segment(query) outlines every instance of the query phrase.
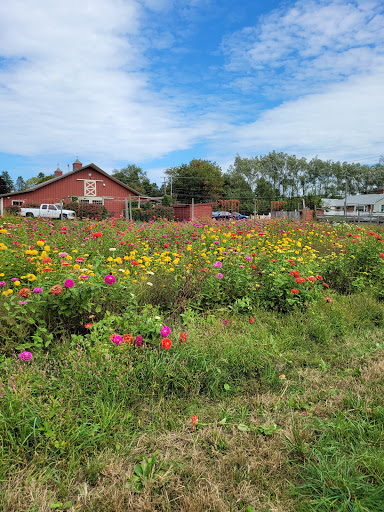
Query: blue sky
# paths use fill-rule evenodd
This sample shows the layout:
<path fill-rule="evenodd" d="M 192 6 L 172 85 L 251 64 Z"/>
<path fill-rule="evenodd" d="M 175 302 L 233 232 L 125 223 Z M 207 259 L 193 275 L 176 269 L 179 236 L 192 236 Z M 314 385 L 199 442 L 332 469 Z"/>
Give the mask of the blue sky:
<path fill-rule="evenodd" d="M 237 154 L 244 157 L 263 155 L 275 149 L 300 156 L 374 164 L 384 152 L 384 5 L 381 1 L 309 0 L 288 1 L 226 0 L 69 0 L 60 3 L 49 0 L 14 0 L 0 4 L 0 171 L 7 170 L 15 180 L 20 175 L 26 179 L 40 173 L 51 174 L 58 165 L 65 171 L 78 157 L 83 164 L 94 163 L 108 172 L 132 162 L 141 166 L 152 180 L 160 183 L 166 168 L 189 162 L 193 158 L 204 158 L 217 162 L 225 172 Z"/>

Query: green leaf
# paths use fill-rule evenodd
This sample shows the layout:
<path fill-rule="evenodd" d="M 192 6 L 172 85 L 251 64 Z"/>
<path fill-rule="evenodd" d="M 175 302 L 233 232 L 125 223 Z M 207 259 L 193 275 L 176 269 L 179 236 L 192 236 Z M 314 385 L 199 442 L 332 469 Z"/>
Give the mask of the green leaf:
<path fill-rule="evenodd" d="M 227 391 L 229 391 L 230 387 L 229 384 L 225 383 L 224 385 L 224 389 Z"/>
<path fill-rule="evenodd" d="M 248 431 L 250 430 L 248 426 L 244 424 L 239 424 L 238 426 L 238 430 L 243 431 Z"/>
<path fill-rule="evenodd" d="M 5 302 L 4 303 L 4 308 L 8 311 L 10 311 L 10 307 L 9 303 Z"/>
<path fill-rule="evenodd" d="M 223 419 L 218 422 L 218 424 L 223 425 L 225 425 L 227 421 L 227 419 L 225 416 Z"/>
<path fill-rule="evenodd" d="M 97 314 L 98 313 L 101 312 L 102 309 L 100 305 L 98 305 L 95 310 Z"/>
<path fill-rule="evenodd" d="M 53 509 L 57 509 L 62 508 L 62 503 L 60 502 L 56 502 L 58 503 L 54 503 L 50 505 L 50 508 Z"/>

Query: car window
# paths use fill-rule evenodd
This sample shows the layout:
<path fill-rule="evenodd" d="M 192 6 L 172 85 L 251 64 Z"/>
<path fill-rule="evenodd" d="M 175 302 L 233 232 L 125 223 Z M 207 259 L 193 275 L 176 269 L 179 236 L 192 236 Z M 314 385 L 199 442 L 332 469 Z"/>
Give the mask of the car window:
<path fill-rule="evenodd" d="M 53 205 L 49 205 L 49 210 L 56 210 L 56 207 Z"/>
<path fill-rule="evenodd" d="M 42 205 L 42 209 L 47 209 L 47 205 Z"/>

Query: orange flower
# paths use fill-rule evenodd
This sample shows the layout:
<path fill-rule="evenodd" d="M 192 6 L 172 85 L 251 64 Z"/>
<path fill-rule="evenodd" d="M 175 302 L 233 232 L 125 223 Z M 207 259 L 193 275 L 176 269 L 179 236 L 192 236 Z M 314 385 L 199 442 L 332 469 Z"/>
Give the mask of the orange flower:
<path fill-rule="evenodd" d="M 52 286 L 51 291 L 51 293 L 56 295 L 61 294 L 63 290 L 61 286 L 62 285 L 57 284 L 57 285 Z"/>
<path fill-rule="evenodd" d="M 42 263 L 45 264 L 52 262 L 52 259 L 49 257 L 45 257 L 44 259 L 43 257 Z"/>
<path fill-rule="evenodd" d="M 251 322 L 251 324 L 255 322 L 255 321 L 254 317 L 250 317 L 249 322 L 250 324 Z"/>
<path fill-rule="evenodd" d="M 292 289 L 291 292 L 293 294 L 298 294 L 299 293 L 298 289 Z"/>
<path fill-rule="evenodd" d="M 181 343 L 185 343 L 187 341 L 187 337 L 185 333 L 181 332 L 180 335 L 180 339 Z"/>
<path fill-rule="evenodd" d="M 22 288 L 19 292 L 19 295 L 24 298 L 28 298 L 28 297 L 30 293 L 30 289 L 26 288 Z"/>
<path fill-rule="evenodd" d="M 168 338 L 163 338 L 161 342 L 161 347 L 166 350 L 169 350 L 171 348 L 172 344 L 171 340 Z"/>
<path fill-rule="evenodd" d="M 195 430 L 196 430 L 196 426 L 198 422 L 198 418 L 197 416 L 193 416 L 191 417 L 191 421 L 192 429 Z"/>
<path fill-rule="evenodd" d="M 123 336 L 123 342 L 131 344 L 133 343 L 133 336 L 130 334 L 126 334 L 124 335 Z"/>

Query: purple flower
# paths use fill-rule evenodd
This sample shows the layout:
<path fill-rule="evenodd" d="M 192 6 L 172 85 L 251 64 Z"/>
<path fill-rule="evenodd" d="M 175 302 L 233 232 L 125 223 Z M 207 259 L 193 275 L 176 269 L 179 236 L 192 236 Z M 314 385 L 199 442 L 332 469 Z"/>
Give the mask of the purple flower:
<path fill-rule="evenodd" d="M 11 280 L 12 282 L 19 281 L 19 278 L 12 278 Z"/>
<path fill-rule="evenodd" d="M 2 287 L 6 286 L 6 282 L 2 281 L 0 281 L 0 287 Z"/>
<path fill-rule="evenodd" d="M 19 301 L 19 305 L 23 305 L 27 304 L 27 303 L 26 299 L 25 301 Z"/>
<path fill-rule="evenodd" d="M 113 339 L 114 340 L 112 340 L 115 345 L 119 345 L 123 342 L 123 338 L 121 336 L 117 335 L 115 335 Z"/>
<path fill-rule="evenodd" d="M 73 287 L 74 285 L 74 281 L 70 279 L 67 279 L 64 284 L 65 288 L 68 289 Z"/>
<path fill-rule="evenodd" d="M 137 337 L 136 335 L 135 344 L 137 346 L 141 346 L 143 341 L 142 338 L 142 337 L 143 336 L 139 335 Z"/>
<path fill-rule="evenodd" d="M 245 259 L 247 261 L 252 261 L 252 257 L 248 256 L 246 256 Z"/>
<path fill-rule="evenodd" d="M 104 281 L 106 284 L 111 285 L 115 283 L 116 282 L 116 278 L 112 275 L 107 275 L 106 277 L 105 275 Z"/>
<path fill-rule="evenodd" d="M 170 332 L 170 330 L 168 326 L 163 326 L 162 330 L 161 331 L 161 335 L 163 338 L 168 336 Z"/>
<path fill-rule="evenodd" d="M 69 255 L 65 252 L 61 252 L 57 255 L 61 258 L 64 258 Z"/>
<path fill-rule="evenodd" d="M 22 352 L 19 356 L 19 359 L 23 361 L 29 361 L 33 359 L 33 357 L 32 353 L 25 351 L 26 352 Z"/>
<path fill-rule="evenodd" d="M 84 280 L 89 278 L 89 276 L 87 275 L 80 275 L 79 277 L 80 279 L 84 279 Z"/>
<path fill-rule="evenodd" d="M 229 321 L 225 319 L 222 321 L 222 322 L 224 326 L 227 326 L 229 323 Z"/>
<path fill-rule="evenodd" d="M 218 279 L 223 279 L 223 274 L 222 273 L 218 273 L 217 276 Z"/>
<path fill-rule="evenodd" d="M 222 266 L 222 262 L 220 261 L 216 261 L 213 265 L 214 268 L 221 268 Z"/>
<path fill-rule="evenodd" d="M 35 294 L 39 294 L 43 293 L 43 289 L 39 287 L 37 287 L 33 289 L 33 293 Z"/>

